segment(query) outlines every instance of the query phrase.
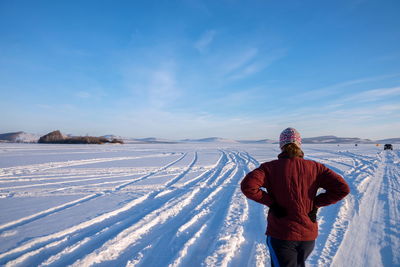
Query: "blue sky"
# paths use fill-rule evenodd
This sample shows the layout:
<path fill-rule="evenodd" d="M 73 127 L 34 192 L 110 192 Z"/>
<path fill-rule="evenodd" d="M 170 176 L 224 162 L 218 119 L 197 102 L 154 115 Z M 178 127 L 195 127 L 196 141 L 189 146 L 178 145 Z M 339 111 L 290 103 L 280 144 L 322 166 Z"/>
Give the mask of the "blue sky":
<path fill-rule="evenodd" d="M 277 138 L 281 130 L 289 126 L 297 128 L 305 137 L 329 135 L 378 139 L 379 138 L 400 137 L 400 2 L 358 0 L 336 1 L 130 1 L 32 1 L 4 0 L 0 3 L 0 132 L 23 131 L 42 134 L 58 128 L 64 133 L 97 135 L 110 134 L 135 137 L 154 137 L 176 139 L 216 136 L 239 139 Z"/>

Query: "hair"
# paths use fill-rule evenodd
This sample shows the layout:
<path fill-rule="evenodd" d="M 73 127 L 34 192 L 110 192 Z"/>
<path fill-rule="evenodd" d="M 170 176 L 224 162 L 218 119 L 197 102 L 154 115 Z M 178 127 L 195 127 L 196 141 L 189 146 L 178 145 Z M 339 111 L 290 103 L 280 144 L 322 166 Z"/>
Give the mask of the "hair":
<path fill-rule="evenodd" d="M 304 157 L 304 153 L 299 146 L 298 146 L 294 143 L 290 143 L 285 145 L 281 148 L 282 152 L 285 152 L 290 158 L 297 157 Z"/>

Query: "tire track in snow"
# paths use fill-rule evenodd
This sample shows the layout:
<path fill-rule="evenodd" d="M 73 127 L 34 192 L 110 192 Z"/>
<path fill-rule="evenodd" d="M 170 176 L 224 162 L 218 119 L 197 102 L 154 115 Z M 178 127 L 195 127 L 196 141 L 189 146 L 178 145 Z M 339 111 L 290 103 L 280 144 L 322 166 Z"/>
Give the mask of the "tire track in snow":
<path fill-rule="evenodd" d="M 65 246 L 70 246 L 87 237 L 95 235 L 103 229 L 107 228 L 109 229 L 102 234 L 97 236 L 95 240 L 96 244 L 91 243 L 89 249 L 99 242 L 104 242 L 117 234 L 124 229 L 124 227 L 128 226 L 145 215 L 148 211 L 140 206 L 146 206 L 145 200 L 155 197 L 160 191 L 159 189 L 158 191 L 152 192 L 130 202 L 123 207 L 114 211 L 103 214 L 90 220 L 64 230 L 41 238 L 37 238 L 15 249 L 9 251 L 0 255 L 0 264 L 24 255 L 29 252 L 39 249 L 42 247 L 52 243 L 57 242 L 63 237 L 67 235 L 71 237 L 65 243 L 56 247 L 58 252 L 54 251 L 57 253 L 63 250 Z M 44 255 L 34 255 L 37 256 L 28 262 L 37 264 L 44 260 L 43 259 Z M 219 164 L 225 164 L 224 159 L 224 154 L 223 152 L 215 167 L 216 169 L 220 168 Z M 75 255 L 82 256 L 82 249 L 75 249 Z M 162 199 L 161 198 L 158 204 L 162 205 Z M 83 250 L 83 254 L 87 252 L 87 250 Z M 166 169 L 170 164 L 162 169 Z M 134 219 L 130 219 L 133 214 Z"/>
<path fill-rule="evenodd" d="M 225 217 L 232 204 L 231 200 L 234 192 L 237 187 L 237 181 L 241 176 L 237 162 L 236 156 L 230 153 L 233 161 L 233 166 L 226 165 L 226 171 L 222 172 L 216 181 L 211 184 L 211 187 L 206 188 L 199 197 L 193 200 L 187 212 L 183 211 L 180 216 L 169 223 L 167 227 L 159 230 L 164 232 L 162 238 L 154 245 L 154 251 L 158 251 L 161 248 L 165 247 L 169 248 L 168 254 L 161 258 L 154 259 L 149 255 L 140 263 L 144 266 L 157 266 L 161 264 L 165 265 L 169 263 L 173 265 L 179 263 L 184 266 L 188 264 L 191 260 L 197 262 L 205 260 L 206 255 L 199 251 L 205 248 L 210 248 L 210 245 L 214 243 L 217 235 L 212 233 L 223 226 L 223 222 L 220 217 Z M 188 255 L 202 255 L 204 258 L 194 259 L 188 259 Z M 181 251 L 183 246 L 185 251 Z"/>
<path fill-rule="evenodd" d="M 232 154 L 234 166 L 220 176 L 219 183 L 214 183 L 210 189 L 203 197 L 200 203 L 195 205 L 194 213 L 188 215 L 185 220 L 181 220 L 179 228 L 173 231 L 176 240 L 187 240 L 188 237 L 197 237 L 192 243 L 189 248 L 190 254 L 183 255 L 180 253 L 179 257 L 174 259 L 174 262 L 179 261 L 183 261 L 182 266 L 189 264 L 191 258 L 185 258 L 190 255 L 203 255 L 202 261 L 207 261 L 207 253 L 204 256 L 201 250 L 205 248 L 211 249 L 217 241 L 218 236 L 217 233 L 226 231 L 220 229 L 227 225 L 232 226 L 232 221 L 236 218 L 232 209 L 237 206 L 233 199 L 234 194 L 237 188 L 238 181 L 242 176 L 241 169 L 238 160 L 238 154 Z M 234 240 L 240 241 L 241 232 L 237 232 L 233 234 L 240 235 Z M 201 235 L 196 235 L 199 230 L 203 231 Z M 228 249 L 224 255 L 230 254 Z M 219 248 L 215 245 L 214 252 Z M 223 258 L 223 252 L 218 254 Z M 248 214 L 244 210 L 243 215 Z M 191 238 L 186 243 L 191 242 Z M 229 222 L 225 221 L 229 218 Z M 198 227 L 201 227 L 198 231 Z M 232 205 L 234 202 L 235 206 Z"/>
<path fill-rule="evenodd" d="M 58 246 L 63 243 L 72 241 L 73 243 L 81 240 L 88 236 L 93 235 L 108 227 L 107 223 L 118 215 L 125 214 L 126 211 L 144 201 L 149 196 L 145 195 L 132 201 L 123 207 L 113 211 L 101 215 L 87 221 L 83 222 L 61 231 L 49 235 L 36 238 L 6 252 L 0 254 L 0 264 L 5 264 L 11 262 L 20 264 L 23 262 L 28 266 L 36 266 L 43 260 L 35 258 L 33 262 L 26 263 L 23 261 L 28 260 L 23 256 L 28 253 L 37 256 L 37 253 L 33 254 L 33 251 L 41 251 L 43 247 L 49 246 L 53 248 L 55 243 Z M 46 255 L 52 255 L 52 253 L 47 252 Z M 65 241 L 60 243 L 60 240 Z"/>
<path fill-rule="evenodd" d="M 204 192 L 210 192 L 213 188 L 209 186 L 216 182 L 221 176 L 225 177 L 231 173 L 228 171 L 223 172 L 224 166 L 231 164 L 226 161 L 225 151 L 222 159 L 215 170 L 209 175 L 204 176 L 205 180 L 203 179 L 195 183 L 191 182 L 189 186 L 183 189 L 178 188 L 171 200 L 165 204 L 161 206 L 158 210 L 154 210 L 138 223 L 134 225 L 121 236 L 112 241 L 96 252 L 92 253 L 91 260 L 86 259 L 89 263 L 94 260 L 101 261 L 102 257 L 106 256 L 108 265 L 121 265 L 131 260 L 132 255 L 141 254 L 140 264 L 155 266 L 159 264 L 165 265 L 168 260 L 164 258 L 158 252 L 157 262 L 148 263 L 155 259 L 147 257 L 156 251 L 158 247 L 172 249 L 172 246 L 164 243 L 172 243 L 177 229 L 181 223 L 182 217 L 190 217 L 190 213 L 185 210 L 192 210 L 196 203 L 208 195 Z M 120 250 L 110 258 L 107 257 L 111 252 L 115 246 L 119 247 L 123 246 L 124 249 Z M 84 263 L 85 259 L 83 260 L 74 264 L 78 265 Z M 142 232 L 143 228 L 147 230 Z"/>
<path fill-rule="evenodd" d="M 154 249 L 155 252 L 164 247 L 173 248 L 168 254 L 176 256 L 171 260 L 171 256 L 160 259 L 155 259 L 150 256 L 141 263 L 144 266 L 153 266 L 170 262 L 171 266 L 175 266 L 179 264 L 183 266 L 201 262 L 206 265 L 227 265 L 232 259 L 234 255 L 238 252 L 243 241 L 243 223 L 248 214 L 247 209 L 247 203 L 241 193 L 238 185 L 245 173 L 243 166 L 246 159 L 236 152 L 234 158 L 235 165 L 224 175 L 220 176 L 224 179 L 219 179 L 222 183 L 213 187 L 211 192 L 204 198 L 189 215 L 185 215 L 186 219 L 179 218 L 177 221 L 178 226 L 169 229 L 167 236 L 163 237 L 164 240 L 172 240 L 168 242 L 158 242 Z M 224 178 L 227 174 L 229 178 Z"/>
<path fill-rule="evenodd" d="M 396 238 L 396 235 L 391 235 L 387 228 L 391 228 L 391 223 L 385 218 L 390 216 L 389 204 L 395 202 L 388 198 L 388 194 L 387 190 L 390 186 L 389 181 L 393 164 L 393 160 L 391 160 L 391 154 L 387 153 L 382 153 L 382 159 L 374 175 L 366 187 L 365 193 L 361 199 L 359 211 L 351 217 L 348 233 L 340 245 L 338 252 L 332 262 L 332 266 L 393 266 L 391 261 L 396 260 L 394 255 L 399 254 L 397 249 L 396 254 L 392 255 L 390 249 L 387 250 L 388 247 L 399 248 L 399 244 L 386 243 L 392 237 Z M 352 250 L 358 251 L 358 254 L 351 253 Z"/>
<path fill-rule="evenodd" d="M 400 254 L 397 252 L 400 251 L 400 230 L 398 224 L 400 216 L 400 171 L 399 158 L 397 154 L 391 151 L 387 151 L 387 156 L 383 179 L 384 180 L 383 187 L 380 193 L 380 198 L 384 199 L 385 203 L 385 214 L 383 215 L 385 226 L 384 230 L 385 236 L 382 247 L 380 252 L 382 256 L 383 266 L 400 266 Z"/>
<path fill-rule="evenodd" d="M 4 186 L 0 187 L 0 190 L 13 189 L 25 188 L 36 187 L 42 187 L 46 185 L 51 185 L 49 186 L 60 184 L 76 183 L 83 182 L 99 180 L 111 180 L 116 178 L 120 178 L 132 176 L 132 171 L 128 171 L 116 173 L 104 172 L 105 173 L 99 172 L 96 174 L 91 174 L 89 175 L 84 172 L 80 172 L 76 171 L 74 175 L 69 176 L 62 174 L 58 174 L 58 176 L 51 175 L 50 178 L 42 178 L 46 175 L 39 175 L 35 176 L 41 178 L 26 178 L 26 176 L 19 178 L 13 178 L 9 180 L 4 179 L 0 180 L 0 184 L 13 183 L 28 183 L 44 181 L 50 181 L 55 180 L 55 182 L 51 182 L 36 184 L 37 183 L 31 184 L 22 185 Z M 146 173 L 142 171 L 141 173 L 135 173 L 135 176 L 140 176 Z M 73 188 L 77 186 L 67 186 L 66 188 Z M 63 189 L 60 188 L 54 191 L 59 191 Z M 93 185 L 89 183 L 85 185 Z M 153 169 L 158 169 L 157 167 Z"/>
<path fill-rule="evenodd" d="M 182 206 L 178 209 L 175 207 L 184 203 L 186 204 L 183 206 L 190 205 L 191 202 L 186 200 L 187 192 L 191 190 L 197 190 L 203 188 L 207 189 L 211 183 L 214 183 L 219 176 L 219 174 L 223 168 L 228 163 L 227 160 L 226 153 L 222 151 L 222 155 L 215 167 L 214 170 L 207 171 L 206 175 L 202 175 L 202 179 L 198 179 L 197 185 L 193 180 L 189 182 L 186 186 L 190 186 L 182 189 L 177 187 L 176 191 L 167 205 L 163 202 L 158 210 L 150 209 L 151 213 L 152 214 L 148 214 L 151 219 L 147 218 L 147 220 L 141 220 L 142 225 L 144 225 L 144 228 L 150 228 L 152 233 L 155 231 L 153 228 L 157 228 L 158 224 L 154 224 L 154 220 L 160 220 L 158 219 L 166 220 L 165 224 L 169 223 L 171 213 L 177 212 L 177 214 L 180 214 L 182 210 Z M 127 262 L 130 263 L 134 262 L 136 263 L 144 258 L 150 246 L 147 246 L 146 243 L 141 240 L 139 246 L 144 247 L 141 252 L 137 253 L 137 251 L 130 253 L 130 249 L 119 251 L 125 253 L 125 260 L 124 255 L 120 256 L 117 256 L 116 263 L 112 261 L 107 261 L 107 264 L 114 264 L 121 265 L 124 261 L 126 264 L 126 261 L 136 254 L 141 255 L 139 258 L 135 258 Z M 131 227 L 131 231 L 142 231 L 137 227 L 137 223 Z M 132 239 L 128 239 L 128 242 L 132 242 Z M 107 250 L 107 245 L 104 249 L 103 251 Z M 144 234 L 146 237 L 146 230 Z M 107 253 L 103 253 L 105 256 Z M 157 215 L 157 217 L 153 216 Z"/>
<path fill-rule="evenodd" d="M 182 197 L 178 199 L 173 195 L 177 193 L 181 196 L 186 194 L 191 189 L 185 188 L 183 189 L 177 188 L 175 193 L 169 193 L 169 200 L 164 198 L 162 201 L 159 201 L 158 206 L 154 206 L 149 209 L 149 212 L 143 214 L 138 218 L 140 219 L 121 228 L 121 232 L 125 231 L 130 226 L 132 228 L 141 231 L 137 227 L 138 223 L 147 221 L 142 218 L 150 217 L 156 215 L 151 221 L 150 225 L 146 226 L 146 222 L 144 227 L 155 227 L 154 223 L 154 219 L 156 220 L 160 218 L 162 212 L 168 215 L 168 213 L 172 211 L 176 212 L 176 206 L 182 204 L 181 202 Z M 211 180 L 212 176 L 210 177 L 206 174 L 213 173 L 218 173 L 226 163 L 226 157 L 225 153 L 221 153 L 221 156 L 217 163 L 213 169 L 208 171 L 204 174 L 199 176 L 198 180 L 204 183 L 203 179 Z M 144 255 L 149 250 L 150 246 L 146 246 L 143 250 Z M 152 197 L 158 196 L 161 191 L 159 190 L 152 195 Z M 107 238 L 101 242 L 102 244 L 108 242 L 112 238 Z M 140 259 L 134 259 L 130 262 L 137 262 L 145 256 L 141 255 Z M 168 206 L 166 209 L 165 202 L 170 203 L 172 200 L 173 204 Z M 193 187 L 193 181 L 188 185 Z M 149 205 L 148 201 L 143 204 Z M 133 254 L 129 254 L 129 259 Z M 192 165 L 196 158 L 195 158 L 191 165 Z M 121 266 L 121 263 L 117 264 Z M 72 262 L 68 263 L 71 264 Z"/>
<path fill-rule="evenodd" d="M 343 226 L 337 223 L 337 217 L 339 216 L 341 207 L 343 203 L 349 201 L 349 195 L 344 200 L 334 205 L 329 206 L 320 208 L 317 215 L 318 221 L 319 234 L 316 240 L 315 248 L 310 256 L 307 261 L 313 266 L 329 266 L 329 262 L 331 261 L 334 255 L 332 251 L 338 248 L 332 248 L 334 241 L 341 242 L 335 238 L 338 233 L 335 229 L 339 227 L 341 230 Z M 344 172 L 330 165 L 327 160 L 321 160 L 317 159 L 317 160 L 333 170 L 343 176 L 348 183 L 351 189 L 351 192 L 353 192 L 354 188 L 352 184 L 344 174 Z M 357 167 L 357 165 L 353 165 L 353 168 L 347 172 L 353 172 Z"/>
<path fill-rule="evenodd" d="M 31 222 L 42 218 L 46 216 L 51 215 L 55 213 L 72 207 L 94 199 L 109 193 L 118 191 L 127 186 L 137 182 L 141 181 L 158 173 L 165 170 L 171 166 L 182 160 L 187 154 L 185 152 L 181 157 L 158 169 L 148 174 L 143 176 L 124 183 L 115 187 L 115 188 L 111 190 L 107 190 L 100 193 L 95 193 L 77 200 L 71 201 L 55 207 L 33 214 L 5 224 L 0 225 L 0 234 L 4 232 L 14 228 Z"/>
<path fill-rule="evenodd" d="M 68 179 L 78 179 L 82 177 L 89 178 L 99 177 L 100 175 L 105 177 L 123 175 L 127 173 L 131 173 L 132 171 L 136 171 L 140 170 L 142 174 L 149 172 L 150 168 L 117 168 L 105 168 L 86 169 L 82 168 L 78 169 L 63 169 L 61 170 L 55 169 L 52 171 L 47 170 L 46 172 L 33 175 L 14 176 L 8 177 L 4 177 L 0 179 L 0 183 L 19 182 L 27 182 L 46 181 Z"/>
<path fill-rule="evenodd" d="M 97 186 L 105 185 L 110 184 L 120 183 L 124 183 L 130 181 L 132 181 L 132 179 L 117 180 L 113 180 L 113 179 L 127 177 L 132 176 L 132 174 L 124 172 L 123 174 L 121 171 L 121 174 L 117 174 L 108 177 L 110 178 L 105 180 L 112 180 L 99 183 L 91 183 L 87 184 L 70 186 L 59 188 L 55 190 L 50 192 L 51 193 L 63 191 L 70 190 L 74 189 L 76 191 L 77 188 L 81 188 Z M 138 175 L 139 177 L 139 173 L 134 175 Z M 80 181 L 84 181 L 86 180 L 82 180 Z M 103 180 L 105 179 L 103 178 L 102 178 Z"/>
<path fill-rule="evenodd" d="M 10 191 L 6 191 L 12 189 L 22 189 L 27 188 L 38 187 L 46 189 L 46 186 L 55 186 L 61 184 L 82 183 L 90 181 L 102 180 L 107 179 L 111 180 L 117 178 L 127 177 L 132 176 L 139 176 L 140 174 L 133 175 L 130 173 L 123 173 L 119 172 L 119 174 L 110 174 L 110 171 L 106 171 L 107 169 L 101 171 L 106 173 L 99 175 L 91 175 L 97 178 L 90 178 L 82 179 L 82 174 L 80 179 L 73 179 L 65 178 L 60 176 L 52 179 L 64 180 L 65 181 L 60 181 L 45 183 L 36 184 L 17 185 L 2 187 L 0 187 L 0 196 L 4 197 L 12 197 L 18 194 L 23 193 L 27 191 L 15 191 L 17 192 Z M 145 175 L 135 179 L 114 180 L 110 182 L 109 181 L 102 183 L 87 183 L 83 185 L 69 186 L 62 188 L 58 188 L 52 192 L 45 191 L 47 194 L 56 192 L 58 193 L 64 190 L 80 187 L 99 185 L 113 184 L 118 183 L 128 183 L 131 181 L 134 183 L 144 179 L 149 178 Z M 4 181 L 0 180 L 0 183 L 9 183 L 9 181 Z M 174 155 L 178 153 L 170 153 L 167 155 Z M 103 192 L 102 191 L 94 193 L 98 194 Z M 156 168 L 157 173 L 160 168 Z M 157 154 L 158 156 L 164 154 Z M 3 178 L 7 180 L 9 178 Z M 19 177 L 18 180 L 22 180 Z M 119 186 L 126 187 L 122 185 Z M 184 153 L 180 153 L 184 155 Z M 155 171 L 151 171 L 151 173 Z M 42 180 L 46 180 L 45 178 Z"/>
<path fill-rule="evenodd" d="M 334 154 L 340 154 L 343 156 L 350 157 L 353 161 L 353 167 L 347 171 L 343 171 L 334 166 L 329 163 L 329 160 L 317 160 L 324 163 L 328 167 L 343 176 L 350 186 L 351 192 L 345 199 L 334 205 L 321 208 L 318 214 L 318 220 L 320 231 L 319 235 L 316 241 L 316 246 L 309 260 L 313 265 L 324 266 L 330 265 L 338 250 L 341 243 L 342 242 L 349 227 L 349 223 L 353 215 L 358 212 L 361 199 L 364 193 L 360 193 L 357 185 L 362 181 L 366 182 L 371 180 L 370 177 L 374 177 L 378 160 L 369 156 L 367 161 L 357 154 L 345 152 L 347 153 L 331 153 Z"/>
<path fill-rule="evenodd" d="M 185 156 L 186 158 L 187 153 L 184 153 L 181 157 L 174 161 L 155 171 L 147 175 L 134 179 L 133 180 L 122 184 L 116 187 L 111 191 L 118 191 L 134 183 L 147 179 L 147 178 L 156 174 L 160 172 L 165 170 L 183 159 Z"/>
<path fill-rule="evenodd" d="M 238 180 L 236 184 L 235 189 L 230 197 L 229 205 L 228 205 L 222 224 L 216 233 L 217 238 L 211 246 L 209 254 L 204 261 L 202 265 L 209 266 L 228 266 L 234 257 L 239 252 L 241 247 L 245 240 L 244 235 L 244 222 L 249 218 L 249 206 L 246 199 L 244 198 L 238 185 L 240 180 L 244 177 L 245 173 L 244 168 L 238 168 L 238 171 L 235 175 L 237 176 Z"/>
<path fill-rule="evenodd" d="M 192 161 L 189 165 L 186 170 L 177 176 L 173 179 L 169 181 L 165 184 L 165 188 L 166 186 L 167 188 L 172 186 L 178 182 L 180 180 L 186 175 L 187 175 L 194 166 L 196 163 L 198 159 L 198 154 L 197 150 L 194 154 L 194 157 Z"/>
<path fill-rule="evenodd" d="M 182 260 L 189 254 L 192 247 L 197 241 L 203 233 L 207 226 L 206 224 L 203 224 L 195 233 L 190 239 L 185 242 L 180 250 L 178 255 L 170 265 L 169 263 L 169 267 L 174 267 L 181 266 L 182 264 Z"/>
<path fill-rule="evenodd" d="M 55 162 L 27 165 L 5 168 L 0 168 L 0 177 L 5 176 L 16 175 L 20 174 L 31 173 L 53 169 L 67 167 L 83 165 L 89 164 L 109 162 L 115 161 L 128 160 L 147 158 L 156 157 L 162 157 L 174 155 L 176 153 L 162 153 L 160 154 L 154 154 L 143 156 L 119 157 L 103 158 L 99 158 L 80 160 L 76 160 Z"/>
<path fill-rule="evenodd" d="M 0 234 L 4 232 L 14 228 L 25 224 L 36 220 L 44 217 L 48 215 L 53 214 L 57 212 L 74 206 L 85 202 L 100 196 L 100 194 L 94 194 L 72 201 L 68 202 L 58 206 L 54 207 L 48 209 L 22 218 L 11 222 L 0 225 Z"/>
<path fill-rule="evenodd" d="M 265 244 L 266 238 L 265 234 L 266 226 L 266 215 L 268 210 L 266 207 L 255 202 L 247 199 L 239 191 L 240 195 L 238 197 L 244 199 L 248 206 L 248 215 L 246 219 L 243 223 L 244 231 L 244 241 L 232 261 L 231 266 L 266 266 L 267 262 L 269 262 L 269 255 Z M 243 153 L 244 158 L 248 158 L 244 168 L 245 175 L 246 174 L 261 164 L 254 158 L 252 158 L 248 152 Z"/>
<path fill-rule="evenodd" d="M 215 247 L 211 250 L 212 254 L 207 257 L 203 265 L 210 266 L 264 266 L 268 260 L 264 234 L 265 230 L 265 215 L 263 206 L 257 203 L 249 202 L 241 192 L 239 183 L 250 170 L 250 163 L 254 167 L 258 167 L 259 163 L 247 153 L 240 152 L 241 157 L 238 158 L 238 162 L 240 171 L 239 179 L 230 203 L 227 215 L 223 221 L 223 226 L 217 231 L 218 235 L 218 241 L 214 243 Z"/>
<path fill-rule="evenodd" d="M 111 176 L 105 176 L 93 178 L 70 180 L 55 182 L 43 183 L 37 184 L 33 184 L 21 185 L 5 187 L 1 187 L 1 190 L 19 189 L 23 188 L 42 187 L 47 186 L 51 186 L 63 184 L 69 184 L 85 182 L 89 181 L 102 180 L 109 180 L 113 178 L 117 178 L 124 177 L 132 176 L 132 174 L 125 174 L 127 175 Z M 84 185 L 88 186 L 92 185 L 94 185 L 89 183 Z M 70 187 L 65 187 L 68 188 L 72 188 L 75 186 L 68 186 Z M 58 192 L 62 189 L 57 189 Z M 129 179 L 130 182 L 133 179 Z M 125 181 L 129 181 L 127 180 L 122 180 Z"/>
<path fill-rule="evenodd" d="M 250 171 L 250 164 L 253 167 L 258 167 L 259 163 L 246 152 L 237 152 L 236 163 L 235 186 L 229 194 L 224 194 L 229 196 L 230 202 L 220 198 L 210 201 L 204 201 L 209 205 L 200 205 L 196 207 L 197 213 L 188 221 L 180 226 L 178 230 L 178 237 L 187 235 L 190 239 L 182 246 L 187 250 L 187 244 L 189 244 L 189 250 L 186 254 L 180 253 L 170 266 L 177 266 L 178 262 L 181 266 L 191 265 L 194 262 L 198 263 L 202 261 L 202 265 L 211 266 L 265 266 L 269 259 L 265 243 L 265 237 L 264 235 L 266 219 L 263 206 L 254 203 L 248 202 L 246 198 L 242 195 L 239 184 L 246 173 Z M 206 258 L 198 257 L 188 257 L 188 255 L 202 255 L 205 254 Z M 225 208 L 221 208 L 221 203 L 230 203 Z M 198 231 L 202 232 L 203 237 L 201 239 Z M 209 195 L 215 195 L 216 189 Z M 149 265 L 145 261 L 143 266 Z M 195 242 L 194 238 L 200 239 Z"/>

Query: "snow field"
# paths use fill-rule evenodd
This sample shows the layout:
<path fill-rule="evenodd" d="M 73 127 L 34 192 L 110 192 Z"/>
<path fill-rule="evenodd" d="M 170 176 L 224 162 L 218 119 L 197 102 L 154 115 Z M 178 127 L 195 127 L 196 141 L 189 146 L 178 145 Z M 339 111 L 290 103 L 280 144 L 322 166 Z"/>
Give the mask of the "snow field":
<path fill-rule="evenodd" d="M 265 233 L 267 208 L 248 200 L 241 194 L 239 184 L 246 173 L 258 166 L 262 162 L 276 158 L 279 150 L 273 145 L 209 144 L 147 145 L 110 145 L 98 146 L 74 145 L 0 144 L 0 208 L 14 214 L 0 216 L 0 265 L 11 266 L 231 266 L 270 266 L 269 254 L 265 242 Z M 370 145 L 355 146 L 311 145 L 304 147 L 306 157 L 323 163 L 343 176 L 351 187 L 351 193 L 344 201 L 319 210 L 320 233 L 314 250 L 308 261 L 309 266 L 400 266 L 400 232 L 398 224 L 400 210 L 399 151 L 385 151 Z"/>

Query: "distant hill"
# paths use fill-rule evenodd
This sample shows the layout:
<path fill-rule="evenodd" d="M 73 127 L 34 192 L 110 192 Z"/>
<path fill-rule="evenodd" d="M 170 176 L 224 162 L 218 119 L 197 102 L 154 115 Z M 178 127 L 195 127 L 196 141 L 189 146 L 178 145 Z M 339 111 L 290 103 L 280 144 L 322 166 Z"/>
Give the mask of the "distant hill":
<path fill-rule="evenodd" d="M 246 144 L 270 144 L 277 143 L 277 141 L 275 140 L 267 139 L 263 139 L 261 140 L 238 140 L 238 142 Z"/>
<path fill-rule="evenodd" d="M 170 144 L 177 143 L 177 141 L 170 140 L 166 139 L 157 138 L 153 137 L 148 137 L 150 138 L 137 138 L 127 139 L 129 140 L 143 143 L 156 144 L 156 143 L 163 144 Z"/>
<path fill-rule="evenodd" d="M 383 144 L 390 143 L 400 143 L 400 138 L 390 138 L 388 139 L 384 139 L 378 140 L 375 142 Z"/>
<path fill-rule="evenodd" d="M 143 138 L 134 138 L 124 137 L 110 134 L 108 135 L 101 136 L 111 140 L 114 139 L 122 140 L 124 143 L 137 144 L 170 144 L 177 143 L 177 141 L 166 139 L 157 138 L 153 137 Z"/>
<path fill-rule="evenodd" d="M 39 135 L 27 133 L 22 131 L 18 131 L 20 132 L 16 132 L 6 133 L 0 134 L 0 141 L 7 142 L 26 143 L 36 143 L 40 137 Z"/>
<path fill-rule="evenodd" d="M 326 136 L 322 136 L 306 138 L 303 138 L 302 141 L 303 144 L 373 144 L 378 143 L 382 144 L 387 143 L 400 143 L 400 138 L 395 138 L 376 140 L 367 139 L 363 139 L 355 137 L 339 137 L 331 135 Z M 237 142 L 243 143 L 256 144 L 277 144 L 280 142 L 277 140 L 264 139 L 262 140 L 242 140 Z"/>
<path fill-rule="evenodd" d="M 376 142 L 369 139 L 352 138 L 342 137 L 337 137 L 332 135 L 330 136 L 323 136 L 307 138 L 303 138 L 302 141 L 303 144 L 337 144 L 339 143 L 344 144 L 349 143 L 353 144 L 358 143 L 362 143 L 366 144 L 370 143 L 374 143 Z"/>
<path fill-rule="evenodd" d="M 210 138 L 192 139 L 185 139 L 180 141 L 185 142 L 187 142 L 192 143 L 190 142 L 199 143 L 239 143 L 239 142 L 235 140 L 222 138 L 218 137 L 208 137 Z"/>

